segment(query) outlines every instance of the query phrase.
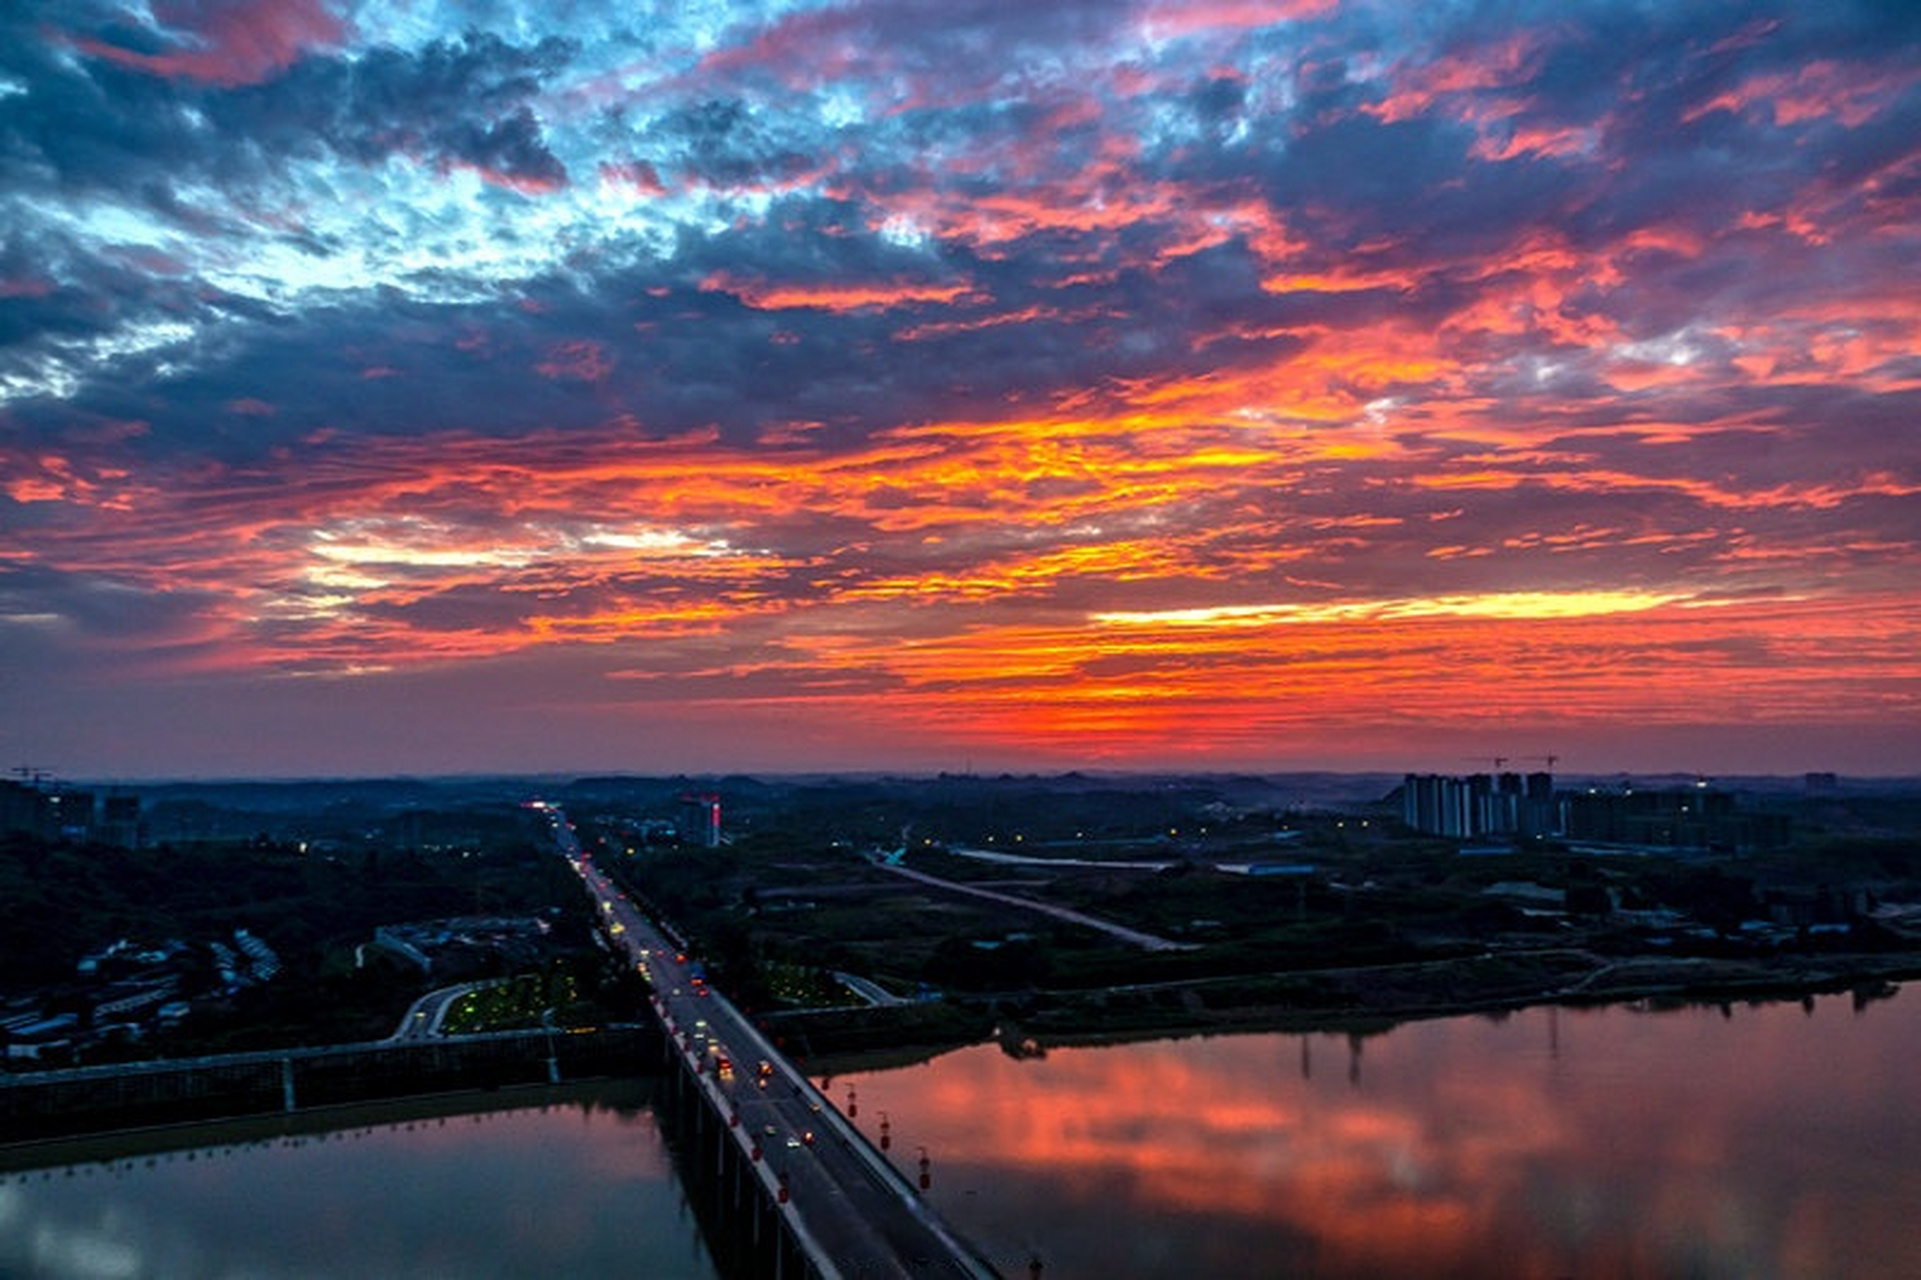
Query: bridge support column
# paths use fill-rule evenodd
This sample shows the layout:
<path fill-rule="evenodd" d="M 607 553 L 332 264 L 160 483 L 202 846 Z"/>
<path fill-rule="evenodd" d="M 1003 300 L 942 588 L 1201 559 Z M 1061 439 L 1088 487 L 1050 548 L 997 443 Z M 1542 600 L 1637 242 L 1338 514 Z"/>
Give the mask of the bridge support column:
<path fill-rule="evenodd" d="M 283 1108 L 286 1113 L 291 1113 L 297 1110 L 297 1101 L 292 1058 L 282 1058 L 281 1063 L 281 1077 L 283 1100 Z"/>
<path fill-rule="evenodd" d="M 728 1209 L 740 1214 L 740 1207 L 747 1202 L 747 1195 L 751 1194 L 747 1188 L 747 1164 L 737 1154 L 732 1161 L 724 1161 L 734 1175 L 728 1181 L 732 1187 L 732 1195 L 728 1195 Z"/>

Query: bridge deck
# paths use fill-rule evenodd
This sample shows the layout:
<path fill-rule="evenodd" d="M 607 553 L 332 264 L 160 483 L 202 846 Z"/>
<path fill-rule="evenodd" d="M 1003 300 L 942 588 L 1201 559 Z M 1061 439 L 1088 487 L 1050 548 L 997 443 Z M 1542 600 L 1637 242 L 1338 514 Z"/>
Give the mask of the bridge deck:
<path fill-rule="evenodd" d="M 555 840 L 596 900 L 607 932 L 654 987 L 653 1008 L 669 1038 L 669 1052 L 696 1083 L 697 1092 L 745 1155 L 789 1230 L 824 1277 L 913 1276 L 993 1277 L 997 1274 L 944 1224 L 894 1166 L 728 1000 L 706 986 L 696 965 L 592 864 L 560 810 L 548 808 Z"/>

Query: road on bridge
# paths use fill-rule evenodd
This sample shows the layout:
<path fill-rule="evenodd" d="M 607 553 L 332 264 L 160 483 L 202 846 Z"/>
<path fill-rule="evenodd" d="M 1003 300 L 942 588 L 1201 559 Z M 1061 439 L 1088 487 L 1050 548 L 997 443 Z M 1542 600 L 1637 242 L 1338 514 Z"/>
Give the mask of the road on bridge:
<path fill-rule="evenodd" d="M 598 906 L 604 929 L 653 987 L 657 1011 L 678 1052 L 693 1063 L 699 1079 L 740 1140 L 788 1193 L 780 1208 L 827 1274 L 851 1277 L 990 1277 L 997 1274 L 951 1232 L 880 1152 L 725 998 L 708 987 L 699 963 L 655 925 L 592 863 L 560 808 L 544 806 L 558 848 L 579 873 Z"/>

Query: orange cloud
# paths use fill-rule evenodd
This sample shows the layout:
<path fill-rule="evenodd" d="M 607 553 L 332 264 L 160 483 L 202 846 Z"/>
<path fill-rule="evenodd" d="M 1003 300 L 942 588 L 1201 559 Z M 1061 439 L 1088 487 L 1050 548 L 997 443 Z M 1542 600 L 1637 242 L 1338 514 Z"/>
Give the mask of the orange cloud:
<path fill-rule="evenodd" d="M 730 293 L 757 310 L 808 308 L 837 312 L 880 310 L 926 302 L 950 303 L 978 295 L 966 284 L 939 284 L 896 282 L 884 284 L 828 283 L 809 285 L 743 281 L 726 272 L 716 272 L 701 282 L 704 291 Z"/>

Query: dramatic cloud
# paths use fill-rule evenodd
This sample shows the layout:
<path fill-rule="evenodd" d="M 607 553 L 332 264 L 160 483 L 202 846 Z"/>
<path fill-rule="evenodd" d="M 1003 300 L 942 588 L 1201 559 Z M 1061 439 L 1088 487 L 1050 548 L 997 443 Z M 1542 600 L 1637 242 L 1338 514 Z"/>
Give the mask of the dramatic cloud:
<path fill-rule="evenodd" d="M 1342 5 L 1303 3 L 572 5 L 295 0 L 27 0 L 0 21 L 0 749 L 70 773 L 1156 765 L 1448 767 L 1468 755 L 1556 751 L 1572 767 L 1911 771 L 1921 765 L 1921 345 L 1921 20 L 1900 6 Z"/>

